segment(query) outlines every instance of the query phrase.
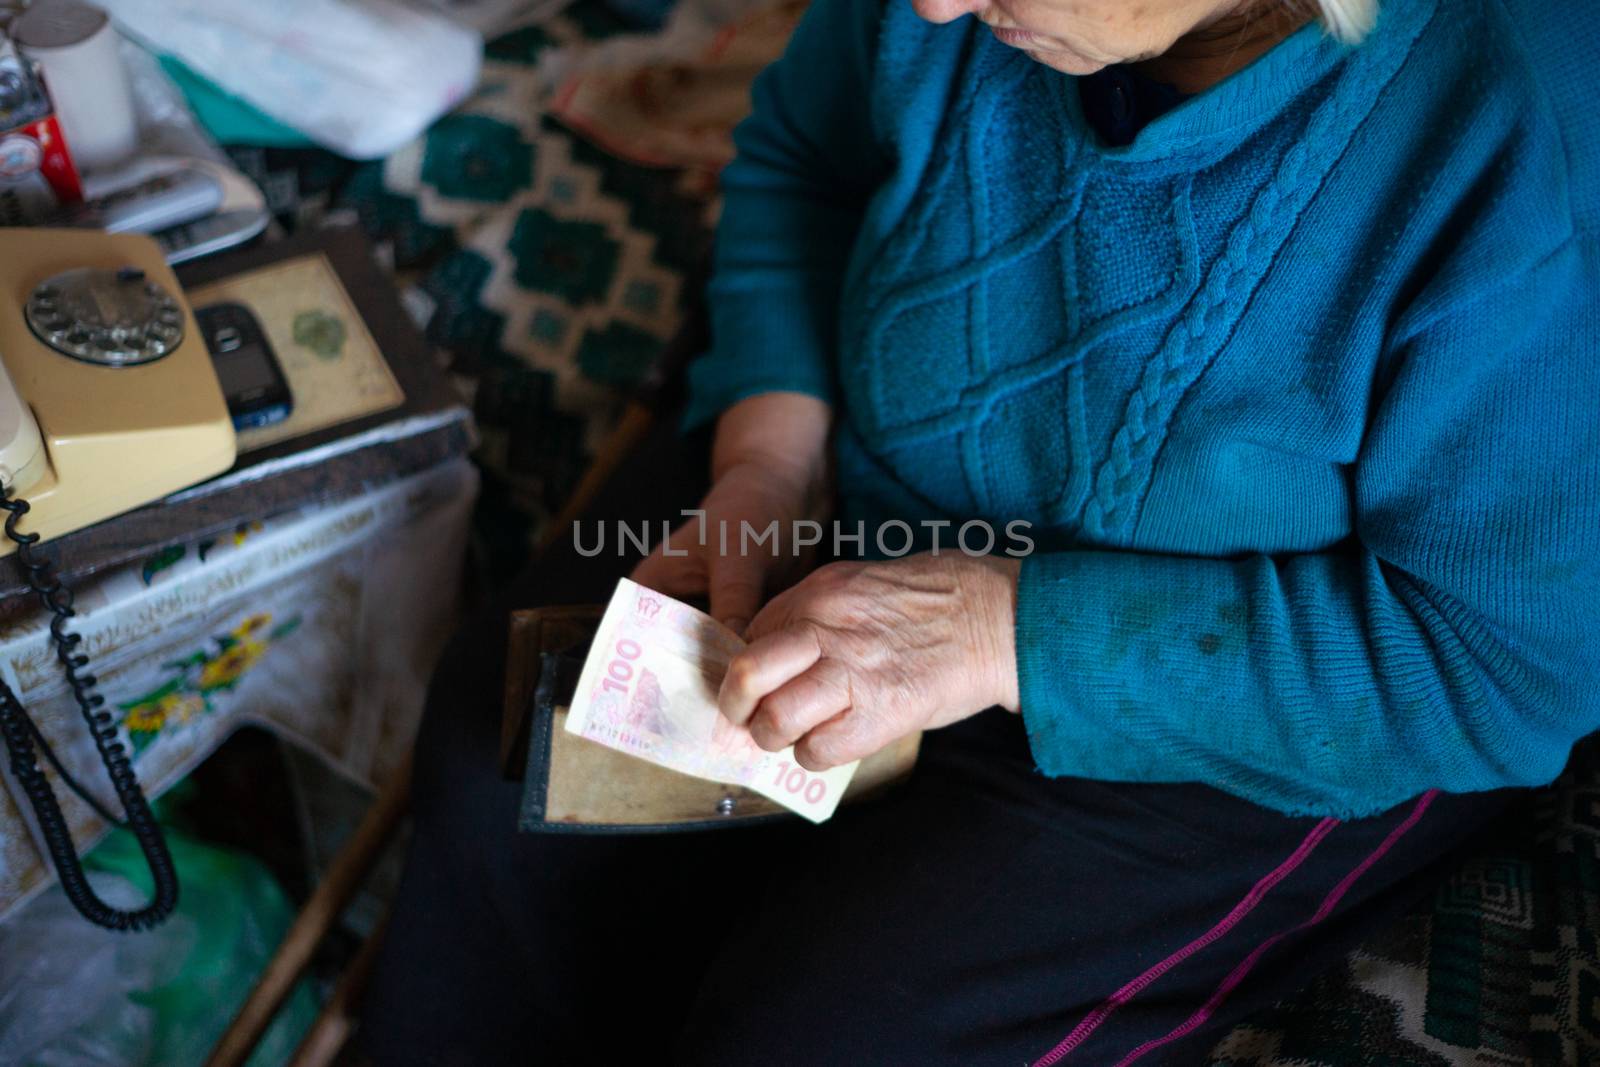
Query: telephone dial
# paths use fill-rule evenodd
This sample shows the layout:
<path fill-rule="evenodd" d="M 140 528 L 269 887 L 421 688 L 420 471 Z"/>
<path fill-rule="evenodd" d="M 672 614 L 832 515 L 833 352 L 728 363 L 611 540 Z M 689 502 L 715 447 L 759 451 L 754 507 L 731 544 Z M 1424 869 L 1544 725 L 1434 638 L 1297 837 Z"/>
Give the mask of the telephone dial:
<path fill-rule="evenodd" d="M 164 839 L 138 783 L 124 746 L 70 626 L 73 597 L 35 545 L 161 497 L 230 468 L 236 455 L 233 425 L 201 331 L 156 243 L 140 235 L 74 230 L 0 228 L 0 510 L 5 511 L 0 556 L 14 551 L 29 586 L 53 616 L 49 630 L 57 660 L 89 729 L 126 818 L 116 819 L 64 769 L 9 686 L 0 680 L 0 724 L 14 780 L 28 798 L 68 898 L 88 920 L 114 929 L 143 930 L 165 919 L 177 902 L 177 879 Z M 89 886 L 52 787 L 37 762 L 41 751 L 63 781 L 107 820 L 132 830 L 151 869 L 155 890 L 150 903 L 134 911 L 111 908 Z"/>

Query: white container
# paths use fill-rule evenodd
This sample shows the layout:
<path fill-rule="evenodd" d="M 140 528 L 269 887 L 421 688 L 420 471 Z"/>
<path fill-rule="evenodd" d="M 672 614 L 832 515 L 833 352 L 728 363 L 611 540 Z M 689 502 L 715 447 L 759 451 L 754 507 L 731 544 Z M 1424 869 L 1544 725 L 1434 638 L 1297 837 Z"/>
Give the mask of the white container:
<path fill-rule="evenodd" d="M 37 0 L 12 24 L 11 35 L 23 53 L 39 65 L 72 157 L 80 171 L 91 171 L 121 162 L 134 153 L 138 138 L 138 125 L 128 79 L 119 54 L 117 34 L 105 10 L 77 0 Z"/>

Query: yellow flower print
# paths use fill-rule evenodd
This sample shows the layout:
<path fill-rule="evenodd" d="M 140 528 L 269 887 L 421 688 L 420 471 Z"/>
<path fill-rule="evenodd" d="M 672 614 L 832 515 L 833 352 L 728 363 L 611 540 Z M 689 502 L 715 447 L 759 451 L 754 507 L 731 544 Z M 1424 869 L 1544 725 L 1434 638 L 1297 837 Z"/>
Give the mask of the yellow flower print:
<path fill-rule="evenodd" d="M 273 616 L 269 613 L 258 613 L 245 618 L 230 634 L 240 641 L 245 641 L 268 627 L 271 623 Z"/>
<path fill-rule="evenodd" d="M 129 731 L 153 733 L 160 730 L 165 723 L 166 713 L 162 706 L 165 701 L 150 701 L 138 705 L 128 711 L 124 719 L 124 725 Z"/>
<path fill-rule="evenodd" d="M 199 685 L 202 691 L 208 691 L 233 684 L 259 659 L 266 649 L 266 644 L 261 642 L 241 641 L 204 665 L 201 671 Z"/>
<path fill-rule="evenodd" d="M 143 703 L 130 710 L 124 718 L 124 725 L 129 731 L 157 732 L 169 724 L 183 724 L 205 710 L 204 700 L 197 694 L 182 691 L 169 693 L 156 700 Z"/>
<path fill-rule="evenodd" d="M 184 723 L 206 710 L 204 701 L 199 695 L 188 692 L 175 692 L 161 699 L 159 703 L 167 719 L 180 723 Z"/>

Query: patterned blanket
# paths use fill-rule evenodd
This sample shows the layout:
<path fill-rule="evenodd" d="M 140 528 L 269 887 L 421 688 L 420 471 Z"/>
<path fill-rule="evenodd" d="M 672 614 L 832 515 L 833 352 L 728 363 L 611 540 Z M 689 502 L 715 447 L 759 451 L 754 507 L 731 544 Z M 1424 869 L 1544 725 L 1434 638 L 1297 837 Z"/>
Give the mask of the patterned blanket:
<path fill-rule="evenodd" d="M 1600 1063 L 1600 757 L 1600 746 L 1590 740 L 1579 747 L 1565 774 L 1553 786 L 1533 792 L 1428 899 L 1385 934 L 1366 945 L 1303 990 L 1236 1027 L 1211 1053 L 1211 1067 L 1351 1067 Z"/>
<path fill-rule="evenodd" d="M 593 449 L 682 317 L 687 280 L 706 255 L 713 212 L 703 171 L 632 164 L 593 146 L 550 114 L 555 80 L 541 66 L 559 49 L 566 60 L 626 28 L 593 0 L 583 0 L 564 15 L 492 42 L 478 93 L 413 146 L 380 163 L 354 167 L 320 155 L 235 150 L 235 159 L 263 182 L 285 222 L 306 222 L 325 210 L 354 212 L 388 252 L 416 313 L 473 399 L 485 441 L 479 456 L 486 483 L 476 527 L 502 574 L 515 566 L 581 473 Z M 1385 1065 L 1600 1063 L 1600 750 L 1586 745 L 1557 786 L 1531 794 L 1526 808 L 1403 922 L 1298 993 L 1233 1029 L 1209 1057 L 1216 1067 L 1347 1067 Z"/>

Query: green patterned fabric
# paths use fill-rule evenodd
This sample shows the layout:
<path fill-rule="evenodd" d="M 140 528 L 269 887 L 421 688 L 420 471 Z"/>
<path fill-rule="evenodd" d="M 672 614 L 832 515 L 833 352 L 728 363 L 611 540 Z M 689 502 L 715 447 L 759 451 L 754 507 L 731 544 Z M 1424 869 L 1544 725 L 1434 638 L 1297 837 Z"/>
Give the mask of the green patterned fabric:
<path fill-rule="evenodd" d="M 353 209 L 377 244 L 391 250 L 397 273 L 426 317 L 426 335 L 441 349 L 457 379 L 471 395 L 483 443 L 476 457 L 486 475 L 477 529 L 497 578 L 512 572 L 568 495 L 628 397 L 682 321 L 687 296 L 684 282 L 708 256 L 713 207 L 680 172 L 630 165 L 596 149 L 541 112 L 544 89 L 534 68 L 546 48 L 583 45 L 628 29 L 597 3 L 581 3 L 561 16 L 490 43 L 477 93 L 412 146 L 387 160 L 357 167 L 335 185 L 325 207 Z M 290 209 L 304 222 L 301 203 Z"/>
<path fill-rule="evenodd" d="M 322 154 L 233 150 L 237 162 L 263 183 L 285 223 L 305 225 L 329 209 L 351 209 L 392 260 L 433 340 L 473 402 L 484 439 L 478 458 L 486 476 L 476 532 L 489 547 L 497 576 L 508 575 L 589 462 L 593 449 L 682 317 L 688 279 L 707 255 L 713 206 L 694 195 L 681 174 L 626 164 L 589 145 L 532 107 L 533 65 L 550 46 L 602 39 L 624 28 L 597 3 L 582 0 L 565 15 L 490 43 L 482 86 L 460 110 L 437 123 L 423 141 L 379 164 L 341 165 Z M 1525 810 L 1398 925 L 1306 988 L 1233 1029 L 1208 1058 L 1213 1067 L 1343 1067 L 1600 1063 L 1600 750 L 1589 744 L 1557 786 L 1531 794 Z"/>
<path fill-rule="evenodd" d="M 1441 1067 L 1452 1064 L 1600 1064 L 1600 748 L 1592 740 L 1583 745 L 1557 784 L 1530 794 L 1522 807 L 1424 902 L 1391 929 L 1289 999 L 1235 1028 L 1212 1052 L 1210 1067 Z"/>

